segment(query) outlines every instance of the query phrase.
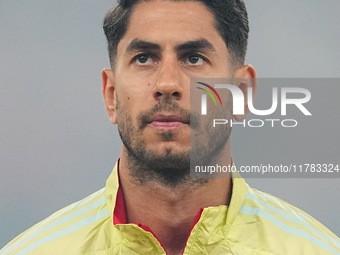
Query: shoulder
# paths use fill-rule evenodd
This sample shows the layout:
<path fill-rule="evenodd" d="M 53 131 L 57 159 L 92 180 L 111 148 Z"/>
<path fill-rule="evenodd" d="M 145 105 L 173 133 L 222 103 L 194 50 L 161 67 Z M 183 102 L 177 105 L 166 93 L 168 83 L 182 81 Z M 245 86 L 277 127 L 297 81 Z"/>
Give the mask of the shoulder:
<path fill-rule="evenodd" d="M 287 251 L 286 254 L 301 254 L 302 250 L 304 254 L 340 254 L 340 242 L 339 238 L 319 222 L 308 214 L 296 207 L 278 198 L 267 193 L 262 192 L 252 188 L 247 185 L 247 190 L 244 202 L 239 212 L 242 221 L 249 222 L 248 227 L 254 225 L 253 233 L 257 233 L 262 242 L 277 247 Z"/>
<path fill-rule="evenodd" d="M 100 232 L 106 230 L 98 227 L 98 226 L 109 225 L 110 219 L 110 215 L 106 203 L 105 189 L 102 189 L 89 196 L 58 211 L 21 234 L 0 250 L 0 255 L 15 254 L 61 254 L 65 251 L 69 254 L 81 254 L 80 250 L 87 248 L 83 246 L 86 245 L 85 238 L 90 240 L 93 235 L 100 236 Z M 77 249 L 77 251 L 72 252 L 72 249 Z"/>

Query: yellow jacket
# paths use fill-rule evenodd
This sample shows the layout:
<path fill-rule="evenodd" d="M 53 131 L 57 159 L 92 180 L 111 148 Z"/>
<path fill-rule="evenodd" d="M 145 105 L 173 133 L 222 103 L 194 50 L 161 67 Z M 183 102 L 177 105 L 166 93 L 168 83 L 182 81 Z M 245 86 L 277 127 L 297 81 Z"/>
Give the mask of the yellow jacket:
<path fill-rule="evenodd" d="M 241 255 L 256 254 L 267 255 L 272 254 L 293 255 L 340 254 L 340 239 L 312 217 L 295 207 L 277 198 L 249 187 L 242 178 L 233 178 L 233 191 L 230 206 L 224 206 L 204 208 L 198 221 L 193 228 L 189 237 L 183 255 L 199 255 L 203 254 L 218 255 L 236 254 Z M 0 251 L 0 255 L 14 254 L 45 255 L 78 255 L 82 254 L 91 255 L 114 255 L 118 254 L 127 255 L 133 254 L 154 255 L 166 254 L 164 250 L 153 234 L 134 224 L 114 224 L 114 209 L 121 204 L 116 200 L 120 189 L 116 165 L 107 182 L 106 187 L 84 199 L 69 206 L 57 212 L 20 235 L 12 241 Z"/>

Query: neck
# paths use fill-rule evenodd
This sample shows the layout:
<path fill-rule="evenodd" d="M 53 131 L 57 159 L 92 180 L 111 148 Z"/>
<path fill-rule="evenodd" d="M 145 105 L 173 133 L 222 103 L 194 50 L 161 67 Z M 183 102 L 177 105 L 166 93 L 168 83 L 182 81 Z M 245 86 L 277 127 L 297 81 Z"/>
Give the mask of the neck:
<path fill-rule="evenodd" d="M 130 163 L 128 160 L 126 152 L 124 148 L 120 160 L 120 166 L 119 170 L 121 186 L 123 191 L 125 202 L 127 218 L 128 223 L 142 223 L 150 227 L 165 248 L 168 254 L 181 254 L 191 230 L 193 221 L 200 208 L 223 205 L 229 205 L 231 194 L 232 183 L 230 178 L 219 178 L 205 179 L 205 181 L 200 181 L 190 182 L 190 179 L 174 187 L 170 187 L 160 182 L 153 180 L 142 184 L 132 176 Z M 218 159 L 216 163 L 220 165 L 231 165 L 230 148 L 229 141 L 222 153 L 224 159 Z"/>

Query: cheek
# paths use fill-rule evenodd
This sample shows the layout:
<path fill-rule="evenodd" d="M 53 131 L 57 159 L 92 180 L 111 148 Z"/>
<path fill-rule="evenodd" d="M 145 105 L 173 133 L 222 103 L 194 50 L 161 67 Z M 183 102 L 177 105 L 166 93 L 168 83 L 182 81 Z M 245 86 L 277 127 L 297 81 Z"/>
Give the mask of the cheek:
<path fill-rule="evenodd" d="M 116 81 L 116 87 L 117 93 L 122 99 L 120 100 L 137 102 L 139 100 L 145 100 L 151 96 L 152 94 L 152 86 L 153 82 L 151 81 L 150 76 L 148 79 L 141 77 L 136 74 L 132 73 L 127 74 L 129 75 L 120 75 L 120 79 Z"/>
<path fill-rule="evenodd" d="M 131 114 L 135 116 L 140 112 L 149 108 L 155 103 L 153 95 L 153 84 L 150 79 L 136 78 L 133 76 L 138 76 L 133 74 L 127 75 L 120 75 L 120 79 L 116 81 L 116 94 L 121 104 L 124 108 L 126 110 Z"/>
<path fill-rule="evenodd" d="M 137 93 L 133 91 L 125 89 L 121 90 L 118 90 L 116 96 L 117 100 L 118 116 L 118 122 L 128 122 L 134 126 L 138 124 L 137 122 L 137 118 L 140 114 L 140 113 L 146 109 L 146 107 L 144 101 L 142 97 L 138 96 L 141 93 Z"/>

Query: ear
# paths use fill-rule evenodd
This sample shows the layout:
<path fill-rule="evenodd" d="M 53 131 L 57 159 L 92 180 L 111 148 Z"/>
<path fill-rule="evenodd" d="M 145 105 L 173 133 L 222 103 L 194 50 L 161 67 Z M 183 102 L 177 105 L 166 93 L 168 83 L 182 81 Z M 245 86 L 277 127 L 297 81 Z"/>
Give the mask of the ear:
<path fill-rule="evenodd" d="M 116 100 L 115 89 L 114 78 L 112 70 L 106 68 L 102 70 L 102 93 L 104 100 L 107 112 L 110 119 L 113 124 L 117 124 Z"/>
<path fill-rule="evenodd" d="M 234 115 L 234 117 L 237 121 L 241 121 L 244 120 L 249 112 L 248 101 L 248 88 L 252 88 L 252 95 L 253 102 L 256 93 L 257 87 L 256 72 L 253 66 L 249 65 L 246 65 L 239 68 L 235 71 L 234 76 L 236 84 L 235 85 L 239 87 L 242 91 L 244 96 L 244 114 L 242 115 Z"/>

